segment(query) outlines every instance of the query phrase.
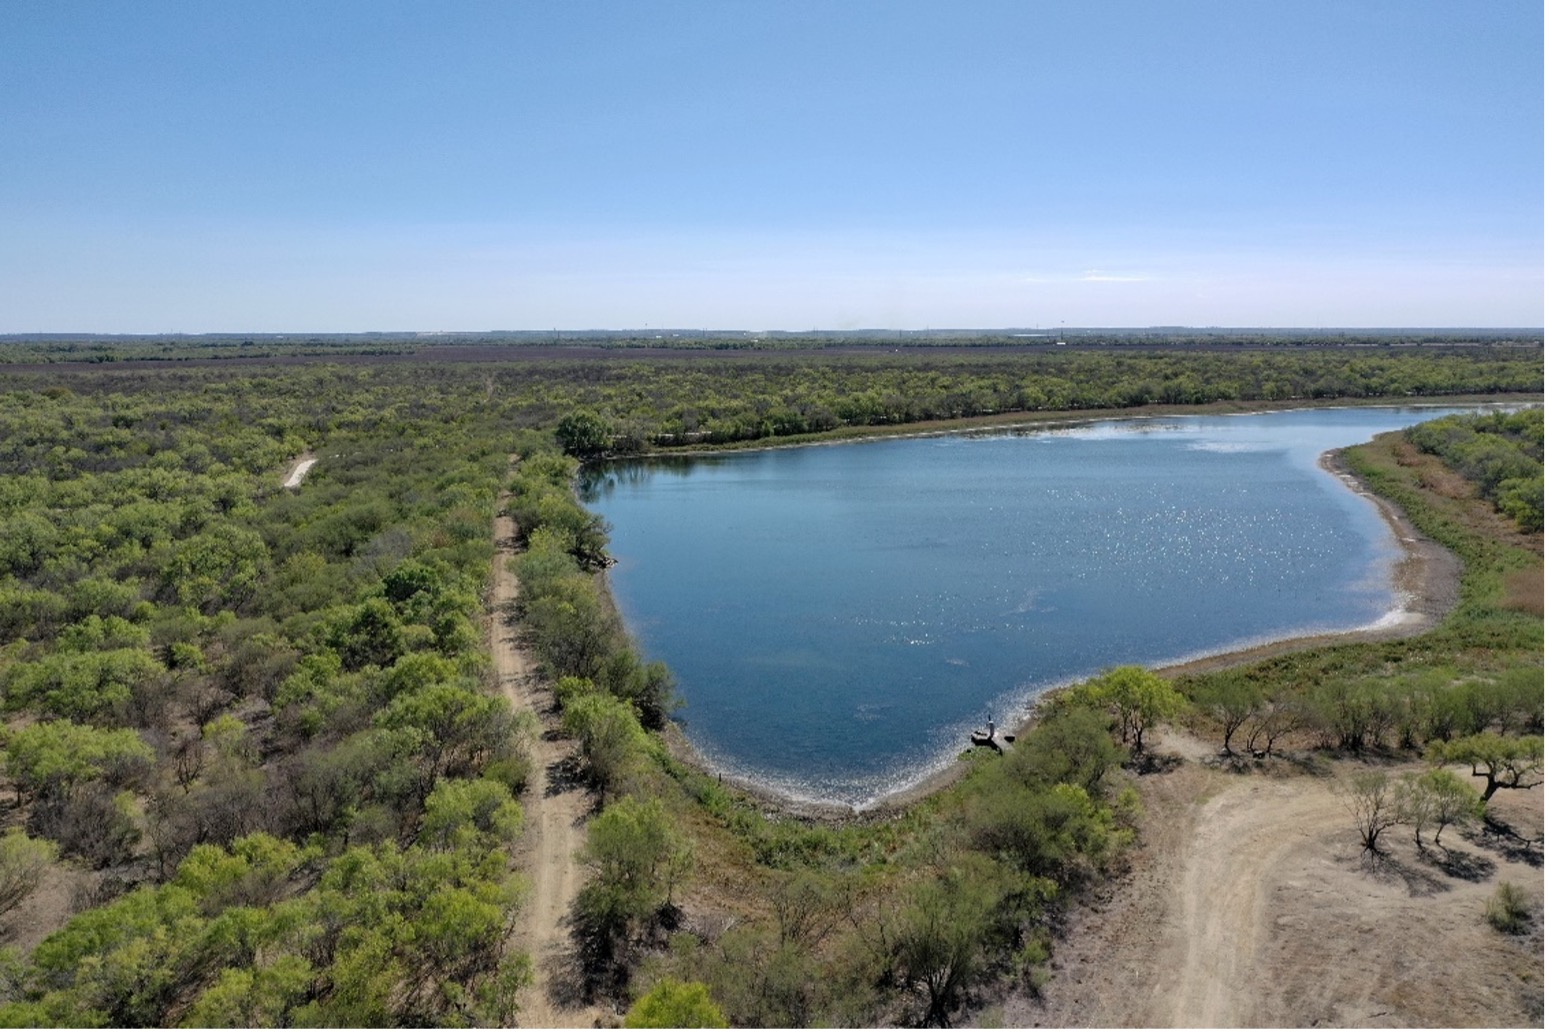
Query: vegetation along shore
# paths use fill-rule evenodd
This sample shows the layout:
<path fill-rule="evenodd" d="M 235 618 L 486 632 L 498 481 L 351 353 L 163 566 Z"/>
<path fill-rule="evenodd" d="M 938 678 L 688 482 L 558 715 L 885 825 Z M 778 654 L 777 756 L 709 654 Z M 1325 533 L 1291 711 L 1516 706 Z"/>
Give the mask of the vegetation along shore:
<path fill-rule="evenodd" d="M 674 729 L 672 672 L 639 656 L 606 595 L 607 529 L 572 492 L 581 464 L 608 455 L 767 444 L 989 421 L 1462 396 L 1541 403 L 1542 338 L 1505 345 L 1169 347 L 1164 339 L 1106 349 L 821 347 L 681 356 L 630 352 L 438 361 L 434 353 L 332 356 L 326 341 L 260 361 L 214 359 L 242 344 L 164 342 L 88 346 L 92 364 L 62 362 L 39 340 L 0 373 L 0 695 L 4 708 L 0 867 L 0 1021 L 27 1026 L 417 1025 L 1354 1024 L 1542 1025 L 1542 411 L 1448 417 L 1331 457 L 1377 498 L 1412 552 L 1398 573 L 1422 620 L 1366 633 L 1284 643 L 1156 672 L 1122 667 L 1051 697 L 1009 750 L 970 749 L 932 789 L 859 815 L 803 814 L 724 782 L 684 756 Z M 301 456 L 317 462 L 285 487 Z"/>

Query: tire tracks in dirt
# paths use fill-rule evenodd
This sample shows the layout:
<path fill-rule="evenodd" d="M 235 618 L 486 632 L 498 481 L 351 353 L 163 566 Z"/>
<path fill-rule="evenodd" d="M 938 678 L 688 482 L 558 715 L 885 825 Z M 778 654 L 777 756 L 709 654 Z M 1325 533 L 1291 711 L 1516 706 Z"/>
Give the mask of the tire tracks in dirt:
<path fill-rule="evenodd" d="M 1239 1027 L 1249 1023 L 1244 997 L 1266 930 L 1266 893 L 1270 886 L 1269 876 L 1306 837 L 1303 827 L 1337 815 L 1333 798 L 1323 785 L 1245 782 L 1202 803 L 1194 817 L 1194 844 L 1185 862 L 1170 909 L 1176 912 L 1183 939 L 1182 961 L 1170 986 L 1172 1013 L 1154 1015 L 1171 1027 Z"/>
<path fill-rule="evenodd" d="M 1279 773 L 1234 774 L 1186 760 L 1174 771 L 1141 779 L 1146 809 L 1129 871 L 1076 908 L 1040 1000 L 1019 994 L 1007 1001 L 1001 1018 L 1008 1027 L 1149 1027 L 1474 1026 L 1539 1027 L 1542 1020 L 1542 931 L 1520 942 L 1494 932 L 1482 919 L 1485 903 L 1503 879 L 1524 887 L 1534 909 L 1543 905 L 1543 868 L 1480 848 L 1449 829 L 1442 844 L 1417 852 L 1404 827 L 1392 829 L 1380 864 L 1365 857 L 1339 789 L 1341 779 L 1369 764 L 1337 759 L 1321 776 L 1284 769 Z M 1491 803 L 1495 811 L 1530 840 L 1542 840 L 1542 787 Z M 1442 854 L 1471 861 L 1479 874 L 1454 878 L 1433 865 Z M 1391 777 L 1428 768 L 1422 761 L 1382 764 Z"/>
<path fill-rule="evenodd" d="M 534 981 L 523 997 L 518 1019 L 525 1027 L 570 1028 L 594 1025 L 601 1012 L 579 1000 L 568 914 L 585 877 L 577 855 L 585 840 L 585 823 L 592 810 L 592 799 L 575 775 L 577 764 L 573 743 L 562 736 L 550 694 L 537 683 L 535 659 L 520 641 L 511 616 L 521 588 L 509 561 L 517 554 L 515 522 L 502 512 L 494 523 L 495 554 L 490 605 L 490 642 L 499 689 L 517 711 L 531 711 L 537 718 L 540 733 L 532 748 L 533 771 L 522 801 L 525 811 L 524 831 L 517 850 L 518 861 L 530 880 L 531 892 L 513 931 L 513 945 L 532 956 Z"/>

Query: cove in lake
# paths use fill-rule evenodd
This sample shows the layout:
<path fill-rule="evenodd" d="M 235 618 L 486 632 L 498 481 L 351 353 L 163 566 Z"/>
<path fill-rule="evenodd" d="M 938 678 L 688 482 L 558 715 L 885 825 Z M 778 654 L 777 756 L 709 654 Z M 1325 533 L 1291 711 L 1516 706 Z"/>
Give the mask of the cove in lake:
<path fill-rule="evenodd" d="M 581 497 L 612 524 L 612 591 L 645 656 L 667 662 L 687 703 L 677 716 L 690 740 L 715 769 L 765 785 L 796 799 L 864 807 L 921 780 L 951 761 L 987 717 L 1014 728 L 1038 693 L 1123 663 L 1155 666 L 1266 641 L 1370 626 L 1400 607 L 1389 574 L 1399 548 L 1374 506 L 1317 466 L 1319 454 L 1461 408 L 1385 407 L 1288 411 L 1253 415 L 1121 419 L 1074 426 L 878 440 L 614 465 L 587 478 Z"/>

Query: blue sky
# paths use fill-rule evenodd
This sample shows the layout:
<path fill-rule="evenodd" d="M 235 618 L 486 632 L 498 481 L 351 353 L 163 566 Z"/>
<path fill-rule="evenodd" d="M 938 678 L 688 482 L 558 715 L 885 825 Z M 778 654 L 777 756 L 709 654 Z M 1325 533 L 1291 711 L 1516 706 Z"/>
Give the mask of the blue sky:
<path fill-rule="evenodd" d="M 963 326 L 1541 326 L 1543 322 L 1544 7 L 1537 0 L 941 2 L 420 2 L 190 3 L 9 0 L 0 6 L 0 332 L 339 331 L 622 327 L 811 328 Z"/>

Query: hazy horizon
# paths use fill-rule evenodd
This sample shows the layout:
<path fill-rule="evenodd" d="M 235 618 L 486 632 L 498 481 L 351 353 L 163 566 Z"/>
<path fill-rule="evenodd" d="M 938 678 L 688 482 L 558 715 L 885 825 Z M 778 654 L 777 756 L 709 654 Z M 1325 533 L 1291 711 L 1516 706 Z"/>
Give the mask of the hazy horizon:
<path fill-rule="evenodd" d="M 641 326 L 531 327 L 450 330 L 410 329 L 312 330 L 306 329 L 270 330 L 218 329 L 185 331 L 137 332 L 51 330 L 0 332 L 0 340 L 68 338 L 260 337 L 269 338 L 312 337 L 491 337 L 514 336 L 534 338 L 555 337 L 572 340 L 638 335 L 667 336 L 689 339 L 734 335 L 751 336 L 797 336 L 934 335 L 1051 337 L 1099 334 L 1186 334 L 1225 335 L 1245 333 L 1276 335 L 1305 334 L 1316 336 L 1354 333 L 1371 335 L 1497 333 L 1523 335 L 1544 333 L 1543 325 L 1413 326 L 1394 325 L 1326 326 L 1115 325 L 1054 327 L 1020 326 L 820 327 L 793 329 L 742 327 Z"/>
<path fill-rule="evenodd" d="M 490 326 L 831 328 L 1240 326 L 1245 327 L 1542 326 L 1543 317 L 1543 4 L 1520 0 L 1481 5 L 1428 0 L 1247 5 L 1223 0 L 952 4 L 922 0 L 718 4 L 691 0 L 515 5 L 274 2 L 261 7 L 19 0 L 0 9 L 9 58 L 0 147 L 0 333 L 368 332 L 373 327 L 476 333 Z"/>

